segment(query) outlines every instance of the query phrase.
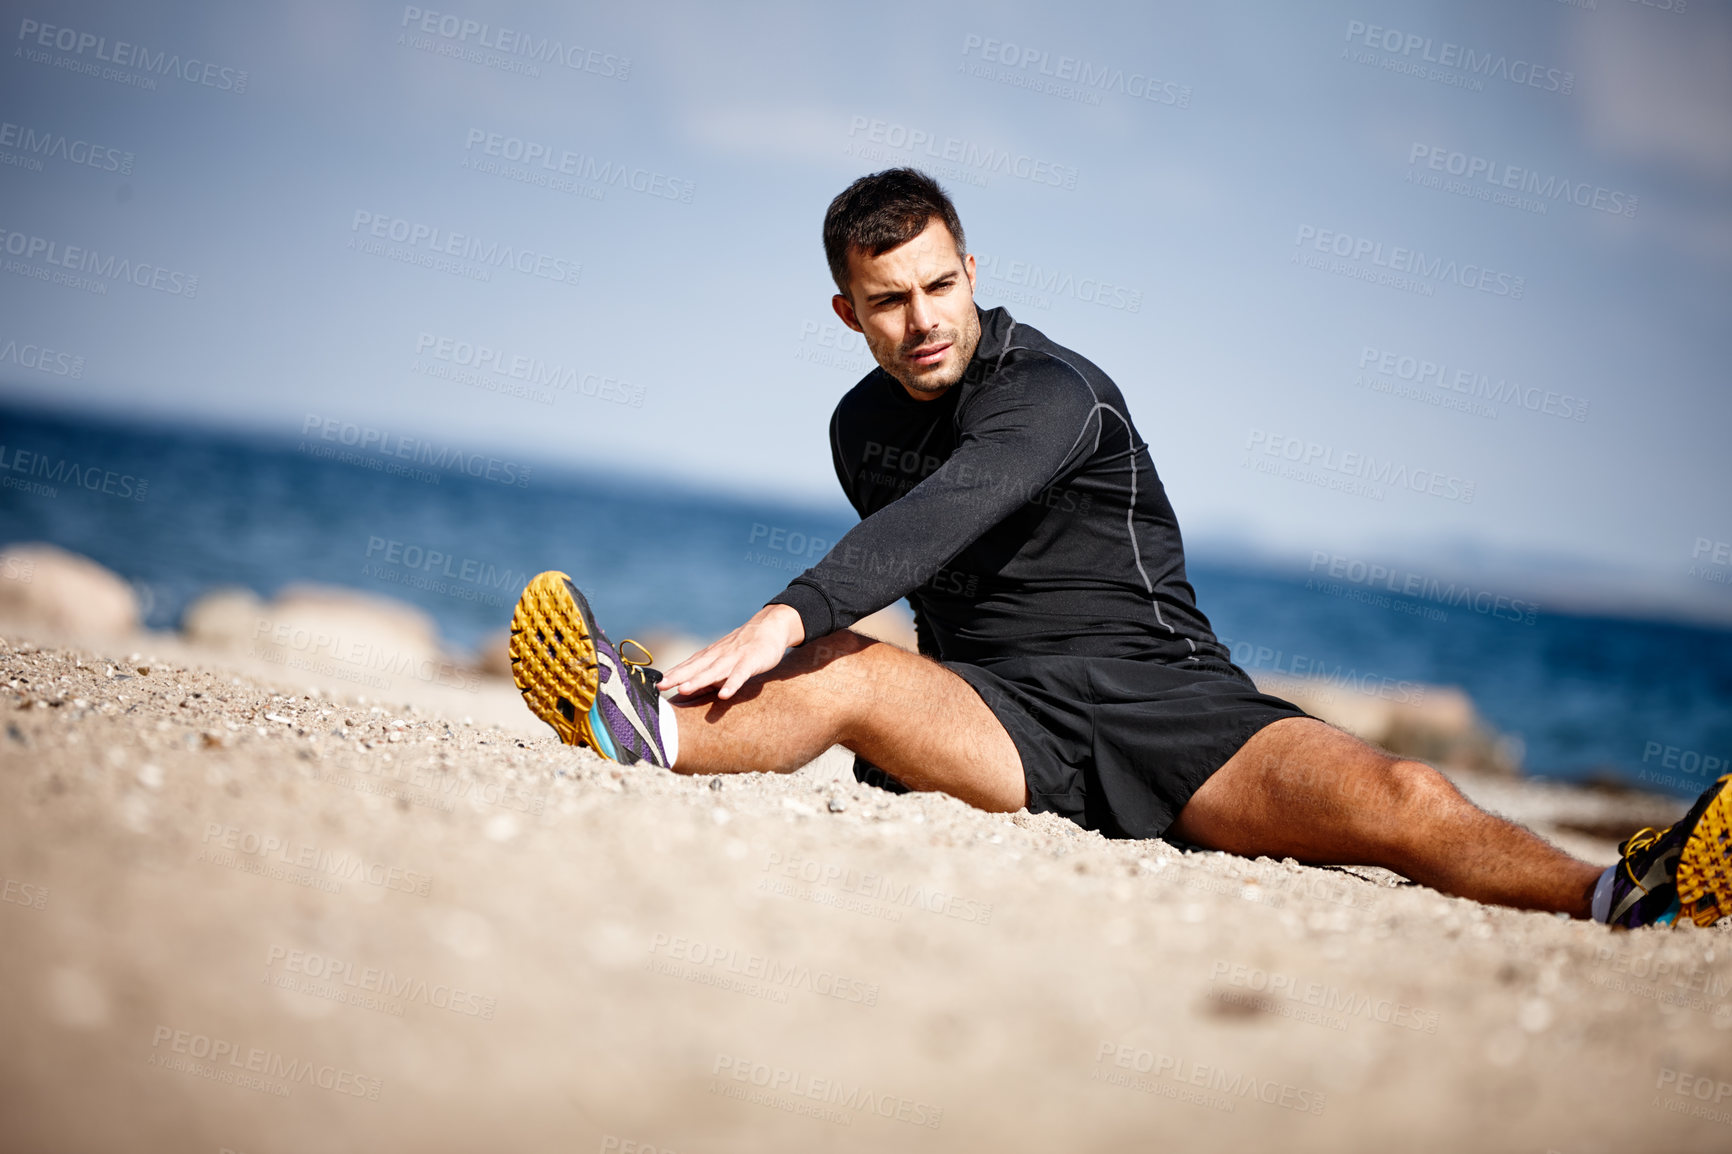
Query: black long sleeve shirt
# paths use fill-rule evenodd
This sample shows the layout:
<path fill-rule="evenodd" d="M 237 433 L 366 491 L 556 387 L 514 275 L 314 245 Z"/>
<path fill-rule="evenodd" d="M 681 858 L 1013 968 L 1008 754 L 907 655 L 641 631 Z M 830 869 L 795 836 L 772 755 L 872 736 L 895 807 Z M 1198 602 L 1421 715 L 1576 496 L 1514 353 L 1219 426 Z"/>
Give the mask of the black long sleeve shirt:
<path fill-rule="evenodd" d="M 980 311 L 981 339 L 962 380 L 935 400 L 917 401 L 879 367 L 842 397 L 829 427 L 837 477 L 862 521 L 770 603 L 786 604 L 800 613 L 807 641 L 841 629 L 905 596 L 914 608 L 922 653 L 975 664 L 1035 655 L 1102 656 L 1174 662 L 1211 657 L 1227 660 L 1186 579 L 1181 538 L 1174 513 L 1117 385 L 1092 363 L 997 309 Z"/>

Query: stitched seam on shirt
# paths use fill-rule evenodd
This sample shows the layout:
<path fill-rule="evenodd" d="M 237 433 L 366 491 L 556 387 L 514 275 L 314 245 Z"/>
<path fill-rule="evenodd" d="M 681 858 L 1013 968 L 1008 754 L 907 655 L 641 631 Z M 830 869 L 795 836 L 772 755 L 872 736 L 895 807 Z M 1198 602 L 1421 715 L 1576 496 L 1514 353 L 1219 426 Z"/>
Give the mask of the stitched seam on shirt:
<path fill-rule="evenodd" d="M 1172 634 L 1180 635 L 1164 618 L 1150 578 L 1142 561 L 1139 544 L 1135 537 L 1134 512 L 1138 491 L 1136 453 L 1146 447 L 1135 444 L 1134 432 L 1127 416 L 1114 406 L 1101 401 L 1084 374 L 1064 358 L 1051 353 L 1042 353 L 1066 366 L 1087 388 L 1095 403 L 1073 443 L 1072 450 L 1085 434 L 1088 422 L 1101 408 L 1109 411 L 1123 423 L 1131 443 L 1130 450 L 1131 497 L 1126 512 L 1127 535 L 1132 549 L 1134 565 L 1142 579 L 1158 624 Z M 1098 422 L 1095 446 L 1098 450 L 1105 424 L 1103 420 Z M 1195 641 L 1187 635 L 1183 635 L 1191 651 L 1196 652 Z"/>

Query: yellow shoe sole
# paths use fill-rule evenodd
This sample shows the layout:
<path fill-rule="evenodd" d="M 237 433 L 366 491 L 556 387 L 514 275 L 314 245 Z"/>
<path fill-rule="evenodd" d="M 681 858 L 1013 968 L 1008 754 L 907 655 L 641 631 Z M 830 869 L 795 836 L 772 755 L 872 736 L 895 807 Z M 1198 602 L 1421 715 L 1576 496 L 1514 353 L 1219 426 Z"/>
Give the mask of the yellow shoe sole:
<path fill-rule="evenodd" d="M 546 571 L 530 580 L 516 605 L 510 629 L 509 652 L 513 678 L 530 710 L 556 732 L 564 744 L 596 747 L 588 717 L 598 686 L 596 648 L 585 616 L 573 594 L 569 577 L 561 571 Z"/>
<path fill-rule="evenodd" d="M 1688 918 L 1703 927 L 1713 926 L 1720 918 L 1732 915 L 1732 775 L 1719 779 L 1719 791 L 1700 816 L 1690 837 L 1686 840 L 1675 876 L 1680 909 L 1677 920 Z"/>

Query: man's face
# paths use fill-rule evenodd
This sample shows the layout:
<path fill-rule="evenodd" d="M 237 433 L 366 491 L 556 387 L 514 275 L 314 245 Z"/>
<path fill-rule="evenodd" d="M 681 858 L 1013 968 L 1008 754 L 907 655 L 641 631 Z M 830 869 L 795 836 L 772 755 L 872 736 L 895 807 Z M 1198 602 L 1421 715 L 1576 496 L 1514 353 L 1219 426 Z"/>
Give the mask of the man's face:
<path fill-rule="evenodd" d="M 861 333 L 878 364 L 916 400 L 933 400 L 961 379 L 979 342 L 980 326 L 973 299 L 976 274 L 974 256 L 960 256 L 952 236 L 941 220 L 934 216 L 920 235 L 875 257 L 856 249 L 849 253 L 849 293 L 833 297 L 833 308 L 847 326 Z"/>

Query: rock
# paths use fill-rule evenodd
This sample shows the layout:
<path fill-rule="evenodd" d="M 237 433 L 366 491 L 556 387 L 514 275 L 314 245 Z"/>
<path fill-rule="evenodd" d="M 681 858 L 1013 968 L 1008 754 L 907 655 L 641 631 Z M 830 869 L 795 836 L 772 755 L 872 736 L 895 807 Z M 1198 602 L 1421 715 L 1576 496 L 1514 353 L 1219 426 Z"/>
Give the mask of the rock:
<path fill-rule="evenodd" d="M 226 650 L 241 650 L 251 643 L 257 624 L 266 614 L 266 604 L 249 589 L 224 587 L 204 593 L 189 605 L 183 614 L 180 628 L 185 638 L 198 644 Z"/>
<path fill-rule="evenodd" d="M 119 637 L 137 630 L 140 616 L 136 593 L 124 579 L 92 560 L 46 543 L 10 545 L 0 555 L 0 617 L 20 626 L 85 637 Z"/>
<path fill-rule="evenodd" d="M 1325 679 L 1258 673 L 1253 678 L 1262 691 L 1288 700 L 1317 717 L 1400 756 L 1440 765 L 1508 775 L 1520 774 L 1521 750 L 1519 740 L 1500 735 L 1481 719 L 1468 695 L 1458 688 L 1399 683 L 1399 689 L 1369 691 Z"/>
<path fill-rule="evenodd" d="M 477 664 L 480 671 L 485 674 L 508 679 L 512 677 L 512 672 L 509 651 L 509 629 L 501 632 L 482 644 L 478 657 Z"/>
<path fill-rule="evenodd" d="M 217 589 L 198 598 L 183 615 L 182 630 L 188 639 L 211 647 L 247 653 L 276 664 L 313 671 L 327 664 L 335 675 L 353 680 L 359 675 L 406 676 L 431 683 L 462 684 L 473 675 L 442 653 L 433 618 L 416 607 L 392 599 L 336 587 L 297 584 L 284 589 L 268 603 L 246 589 Z"/>

